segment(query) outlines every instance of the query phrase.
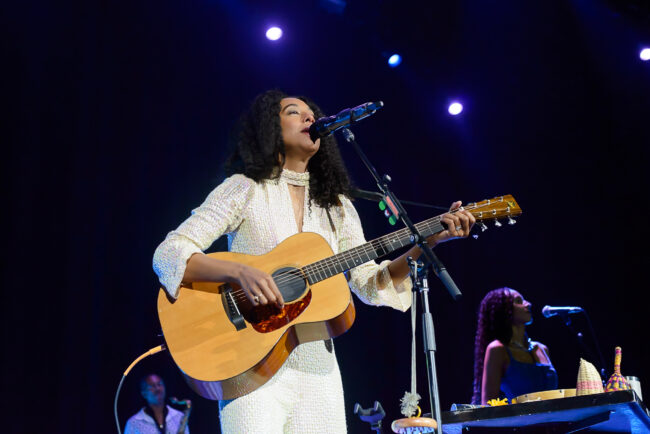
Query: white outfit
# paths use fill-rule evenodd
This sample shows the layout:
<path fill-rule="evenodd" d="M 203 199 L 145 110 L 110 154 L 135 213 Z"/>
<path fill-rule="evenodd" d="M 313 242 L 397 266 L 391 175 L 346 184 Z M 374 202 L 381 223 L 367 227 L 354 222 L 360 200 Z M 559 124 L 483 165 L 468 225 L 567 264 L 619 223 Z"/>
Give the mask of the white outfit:
<path fill-rule="evenodd" d="M 302 232 L 316 232 L 325 238 L 335 253 L 348 250 L 366 242 L 357 212 L 348 198 L 340 196 L 342 206 L 330 207 L 331 223 L 326 210 L 309 201 L 309 174 L 283 170 L 279 178 L 256 182 L 242 175 L 233 175 L 220 184 L 178 229 L 169 233 L 154 255 L 154 268 L 162 284 L 171 296 L 176 296 L 190 256 L 205 250 L 221 235 L 228 234 L 230 251 L 257 255 L 267 253 L 284 240 L 298 231 L 288 184 L 305 186 L 305 199 Z M 341 379 L 331 340 L 301 344 L 293 351 L 278 372 L 262 387 L 244 396 L 231 401 L 220 401 L 220 418 L 223 433 L 273 434 L 288 433 L 346 433 L 345 414 Z M 373 260 L 351 270 L 349 284 L 351 288 L 364 303 L 389 306 L 403 311 L 407 310 L 411 302 L 411 283 L 408 277 L 397 288 L 393 285 L 387 266 L 391 261 L 384 261 L 378 266 Z"/>
<path fill-rule="evenodd" d="M 128 419 L 125 429 L 125 434 L 160 434 L 160 431 L 156 422 L 147 412 L 146 414 L 143 407 L 140 411 Z M 184 413 L 169 406 L 167 406 L 168 413 L 165 419 L 166 427 L 165 434 L 177 434 L 184 415 Z M 184 433 L 189 434 L 189 428 L 186 426 Z"/>

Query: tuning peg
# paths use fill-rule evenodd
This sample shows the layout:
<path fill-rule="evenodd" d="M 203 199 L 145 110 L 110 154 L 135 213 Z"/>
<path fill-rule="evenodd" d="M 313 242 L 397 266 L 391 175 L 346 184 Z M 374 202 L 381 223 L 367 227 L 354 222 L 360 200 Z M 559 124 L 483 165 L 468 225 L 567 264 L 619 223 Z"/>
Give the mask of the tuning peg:
<path fill-rule="evenodd" d="M 509 225 L 513 225 L 517 223 L 515 219 L 514 219 L 510 216 L 508 216 L 508 223 Z"/>
<path fill-rule="evenodd" d="M 478 234 L 473 234 L 472 236 L 474 240 L 475 238 L 475 240 L 479 238 L 479 235 Z"/>
<path fill-rule="evenodd" d="M 478 224 L 482 232 L 486 231 L 489 228 L 482 222 L 478 222 Z"/>
<path fill-rule="evenodd" d="M 496 218 L 494 221 L 495 228 L 496 227 L 501 227 L 502 225 L 501 221 L 500 223 Z"/>

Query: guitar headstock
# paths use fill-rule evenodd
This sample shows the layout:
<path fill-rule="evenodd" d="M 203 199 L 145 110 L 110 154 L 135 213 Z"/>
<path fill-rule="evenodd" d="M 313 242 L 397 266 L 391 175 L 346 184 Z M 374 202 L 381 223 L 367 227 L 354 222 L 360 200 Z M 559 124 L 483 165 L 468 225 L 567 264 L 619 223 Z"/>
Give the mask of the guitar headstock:
<path fill-rule="evenodd" d="M 478 225 L 484 232 L 487 228 L 485 221 L 494 221 L 495 226 L 499 227 L 502 225 L 498 219 L 507 218 L 508 224 L 512 225 L 516 223 L 513 217 L 521 215 L 522 211 L 512 195 L 505 195 L 473 203 L 469 203 L 463 207 L 464 209 L 471 212 L 476 219 Z"/>

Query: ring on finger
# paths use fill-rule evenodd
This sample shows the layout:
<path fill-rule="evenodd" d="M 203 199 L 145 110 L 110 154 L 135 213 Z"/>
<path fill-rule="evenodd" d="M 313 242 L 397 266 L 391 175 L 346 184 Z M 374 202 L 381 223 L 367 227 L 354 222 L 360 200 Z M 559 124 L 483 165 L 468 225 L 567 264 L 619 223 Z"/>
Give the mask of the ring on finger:
<path fill-rule="evenodd" d="M 256 303 L 259 303 L 260 301 L 260 297 L 257 295 L 256 294 L 253 298 Z"/>
<path fill-rule="evenodd" d="M 460 231 L 462 228 L 462 226 L 458 225 L 460 226 L 456 226 L 455 229 L 456 231 Z"/>

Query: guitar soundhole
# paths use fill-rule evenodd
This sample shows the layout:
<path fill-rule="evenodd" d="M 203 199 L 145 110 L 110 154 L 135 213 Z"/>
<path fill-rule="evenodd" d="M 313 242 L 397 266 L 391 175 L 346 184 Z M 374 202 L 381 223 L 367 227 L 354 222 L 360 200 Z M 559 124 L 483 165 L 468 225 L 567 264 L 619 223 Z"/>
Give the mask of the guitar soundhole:
<path fill-rule="evenodd" d="M 300 298 L 305 291 L 307 287 L 305 278 L 299 269 L 291 267 L 284 267 L 273 272 L 272 276 L 286 303 L 290 303 Z"/>
<path fill-rule="evenodd" d="M 285 303 L 284 307 L 281 309 L 274 305 L 259 306 L 252 309 L 245 313 L 244 316 L 251 325 L 253 329 L 261 333 L 267 333 L 278 329 L 288 324 L 300 315 L 306 308 L 309 304 L 312 296 L 311 291 L 308 291 L 303 298 L 292 303 Z"/>

